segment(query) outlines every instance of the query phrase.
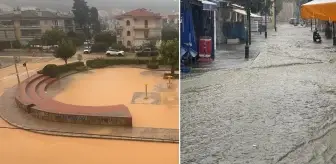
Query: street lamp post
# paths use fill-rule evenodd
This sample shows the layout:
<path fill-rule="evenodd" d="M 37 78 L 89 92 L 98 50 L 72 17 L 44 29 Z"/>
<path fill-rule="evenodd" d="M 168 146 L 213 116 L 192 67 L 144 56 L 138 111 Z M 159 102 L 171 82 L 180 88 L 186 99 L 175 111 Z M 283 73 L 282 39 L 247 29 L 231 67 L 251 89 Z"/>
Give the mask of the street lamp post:
<path fill-rule="evenodd" d="M 16 71 L 16 73 L 18 84 L 20 84 L 20 80 L 18 71 L 17 66 L 18 59 L 17 56 L 13 56 L 15 69 Z"/>
<path fill-rule="evenodd" d="M 335 31 L 335 23 L 333 20 L 332 25 L 333 31 L 332 29 L 333 33 L 333 44 L 335 47 L 336 43 L 336 38 L 335 34 L 336 36 Z"/>
<path fill-rule="evenodd" d="M 249 43 L 250 46 L 251 44 L 251 2 L 252 1 L 248 0 L 248 6 L 247 4 L 248 7 L 247 12 L 248 26 L 248 33 L 249 31 L 248 35 L 249 39 L 248 37 Z"/>
<path fill-rule="evenodd" d="M 249 48 L 250 40 L 249 42 L 250 38 L 249 40 L 250 36 L 250 32 L 249 34 L 250 28 L 250 0 L 246 0 L 247 19 L 248 23 L 247 27 L 249 28 L 247 31 L 246 29 L 246 40 L 245 44 L 246 42 L 245 49 L 245 59 L 248 59 L 249 57 Z"/>
<path fill-rule="evenodd" d="M 265 6 L 264 10 L 265 14 L 265 38 L 267 38 L 267 0 L 265 0 Z"/>

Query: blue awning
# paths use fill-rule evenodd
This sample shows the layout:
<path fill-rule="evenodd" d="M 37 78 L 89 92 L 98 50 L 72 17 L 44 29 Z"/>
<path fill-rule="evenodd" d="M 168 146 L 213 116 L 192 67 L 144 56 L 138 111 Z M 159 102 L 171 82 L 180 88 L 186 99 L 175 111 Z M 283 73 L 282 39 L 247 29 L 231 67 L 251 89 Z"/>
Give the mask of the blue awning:
<path fill-rule="evenodd" d="M 198 0 L 202 2 L 203 6 L 203 10 L 216 10 L 217 6 L 217 3 L 206 0 Z"/>

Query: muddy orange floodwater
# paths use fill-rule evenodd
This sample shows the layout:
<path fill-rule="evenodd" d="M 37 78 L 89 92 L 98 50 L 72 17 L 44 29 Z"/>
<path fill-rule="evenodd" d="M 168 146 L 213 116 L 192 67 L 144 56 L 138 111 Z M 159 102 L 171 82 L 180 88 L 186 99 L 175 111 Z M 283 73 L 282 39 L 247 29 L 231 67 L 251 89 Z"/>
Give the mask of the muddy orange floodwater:
<path fill-rule="evenodd" d="M 178 164 L 178 144 L 171 144 L 159 143 L 127 141 L 113 140 L 93 139 L 62 137 L 43 135 L 33 133 L 21 130 L 0 129 L 0 163 L 3 164 L 78 164 L 76 163 L 84 164 L 107 163 L 130 164 L 138 163 L 151 164 Z"/>
<path fill-rule="evenodd" d="M 54 98 L 55 99 L 62 102 L 78 105 L 101 106 L 105 105 L 124 104 L 129 108 L 133 118 L 133 127 L 140 127 L 171 128 L 177 129 L 179 126 L 178 89 L 178 81 L 173 81 L 173 86 L 171 89 L 167 89 L 167 85 L 168 81 L 162 78 L 164 72 L 150 71 L 144 69 L 130 68 L 109 68 L 103 69 L 92 70 L 86 73 L 75 74 L 62 79 L 59 83 L 55 83 L 50 89 L 61 90 Z M 156 92 L 160 94 L 161 98 L 161 102 L 159 105 L 155 104 L 131 104 L 134 92 L 145 92 L 145 83 L 148 87 L 148 92 Z"/>
<path fill-rule="evenodd" d="M 47 164 L 75 164 L 79 163 L 83 164 L 106 163 L 131 164 L 137 163 L 152 164 L 174 164 L 178 163 L 178 144 L 173 144 L 144 142 L 113 140 L 93 139 L 62 137 L 43 135 L 15 129 L 0 128 L 0 164 Z M 134 126 L 141 127 L 173 128 L 178 129 L 178 101 L 164 102 L 158 105 L 138 104 L 131 104 L 132 96 L 134 92 L 144 92 L 144 84 L 148 84 L 148 91 L 153 92 L 156 84 L 165 84 L 168 82 L 162 79 L 162 73 L 149 72 L 141 69 L 119 68 L 93 70 L 86 73 L 75 74 L 64 79 L 57 85 L 62 91 L 56 95 L 55 99 L 68 103 L 84 105 L 109 105 L 118 103 L 122 103 L 128 106 L 134 119 Z M 173 81 L 175 88 L 168 92 L 161 93 L 161 99 L 169 98 L 178 96 L 178 81 Z M 11 126 L 0 119 L 0 123 L 1 127 L 11 127 Z M 53 86 L 54 90 L 57 86 Z M 11 81 L 15 82 L 15 79 Z"/>

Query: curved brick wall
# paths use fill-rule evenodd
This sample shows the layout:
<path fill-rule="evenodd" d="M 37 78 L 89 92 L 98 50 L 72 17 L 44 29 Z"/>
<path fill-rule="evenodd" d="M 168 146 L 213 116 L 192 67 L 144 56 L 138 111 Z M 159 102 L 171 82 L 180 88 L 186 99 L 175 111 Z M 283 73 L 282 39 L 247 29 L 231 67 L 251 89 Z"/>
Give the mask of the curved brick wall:
<path fill-rule="evenodd" d="M 123 126 L 132 126 L 132 117 L 128 109 L 125 105 L 101 106 L 97 107 L 91 106 L 82 106 L 67 104 L 53 100 L 52 98 L 45 94 L 45 92 L 48 86 L 58 80 L 40 74 L 36 74 L 27 79 L 20 84 L 17 90 L 15 98 L 16 103 L 19 107 L 32 115 L 37 118 L 46 120 L 51 121 L 71 123 L 86 124 L 104 125 Z"/>

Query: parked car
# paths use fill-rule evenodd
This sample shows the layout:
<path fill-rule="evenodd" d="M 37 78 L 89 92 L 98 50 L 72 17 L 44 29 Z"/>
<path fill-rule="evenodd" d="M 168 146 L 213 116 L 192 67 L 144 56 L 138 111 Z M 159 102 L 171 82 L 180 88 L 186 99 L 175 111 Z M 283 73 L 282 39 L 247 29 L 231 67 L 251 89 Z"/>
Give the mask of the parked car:
<path fill-rule="evenodd" d="M 158 50 L 153 50 L 150 48 L 146 48 L 136 53 L 137 56 L 140 57 L 154 56 L 158 56 L 159 54 Z"/>
<path fill-rule="evenodd" d="M 106 56 L 124 56 L 124 51 L 117 50 L 113 49 L 110 49 L 106 51 Z"/>
<path fill-rule="evenodd" d="M 141 47 L 137 47 L 133 50 L 135 50 L 135 53 L 141 52 L 142 48 Z"/>
<path fill-rule="evenodd" d="M 83 52 L 84 54 L 88 54 L 91 53 L 91 47 L 85 47 Z"/>

